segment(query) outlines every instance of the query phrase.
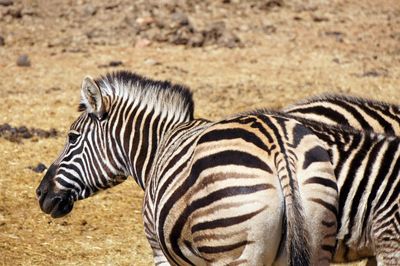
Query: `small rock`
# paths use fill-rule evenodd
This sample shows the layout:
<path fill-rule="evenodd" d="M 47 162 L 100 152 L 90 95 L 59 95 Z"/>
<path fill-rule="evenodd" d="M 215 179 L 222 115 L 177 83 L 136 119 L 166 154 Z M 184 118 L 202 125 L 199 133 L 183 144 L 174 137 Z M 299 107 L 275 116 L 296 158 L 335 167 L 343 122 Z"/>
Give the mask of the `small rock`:
<path fill-rule="evenodd" d="M 37 15 L 36 11 L 31 7 L 24 7 L 21 11 L 21 15 L 24 16 L 33 16 Z"/>
<path fill-rule="evenodd" d="M 246 32 L 250 30 L 249 26 L 244 24 L 239 27 L 240 31 Z"/>
<path fill-rule="evenodd" d="M 12 127 L 7 123 L 3 124 L 1 124 L 0 127 L 0 136 L 1 134 L 1 133 L 5 132 L 10 131 Z"/>
<path fill-rule="evenodd" d="M 148 47 L 151 43 L 151 41 L 145 38 L 140 38 L 136 41 L 135 46 L 135 48 L 143 48 Z"/>
<path fill-rule="evenodd" d="M 189 20 L 186 14 L 180 12 L 176 12 L 171 15 L 172 22 L 170 26 L 171 28 L 175 28 L 177 27 L 189 25 Z"/>
<path fill-rule="evenodd" d="M 203 34 L 202 34 L 198 32 L 194 34 L 190 39 L 188 45 L 192 47 L 202 47 L 204 44 L 204 38 Z"/>
<path fill-rule="evenodd" d="M 6 6 L 13 5 L 13 0 L 0 0 L 0 6 Z"/>
<path fill-rule="evenodd" d="M 42 163 L 37 163 L 39 164 L 35 167 L 29 167 L 31 170 L 37 173 L 41 173 L 45 171 L 48 168 Z"/>
<path fill-rule="evenodd" d="M 224 46 L 230 48 L 234 48 L 240 46 L 241 46 L 241 41 L 234 33 L 229 31 L 225 31 L 225 33 L 219 38 L 218 43 L 222 46 Z"/>
<path fill-rule="evenodd" d="M 7 12 L 6 14 L 10 15 L 13 18 L 19 19 L 22 18 L 22 9 L 20 8 L 10 8 Z"/>
<path fill-rule="evenodd" d="M 329 21 L 329 18 L 321 16 L 313 16 L 312 18 L 314 22 L 325 22 Z"/>
<path fill-rule="evenodd" d="M 94 16 L 97 12 L 97 7 L 90 4 L 86 4 L 83 8 L 83 14 L 86 16 Z"/>
<path fill-rule="evenodd" d="M 117 67 L 123 65 L 123 62 L 118 60 L 113 60 L 106 64 L 99 65 L 99 67 L 103 68 L 110 67 Z"/>
<path fill-rule="evenodd" d="M 152 66 L 156 65 L 160 65 L 160 63 L 155 60 L 151 58 L 149 58 L 145 60 L 144 63 L 144 64 Z"/>
<path fill-rule="evenodd" d="M 326 36 L 330 36 L 335 38 L 337 42 L 343 42 L 343 38 L 345 37 L 345 34 L 339 31 L 326 31 L 325 34 Z"/>
<path fill-rule="evenodd" d="M 149 25 L 155 22 L 154 18 L 150 17 L 140 17 L 136 19 L 136 23 L 141 26 Z"/>
<path fill-rule="evenodd" d="M 171 43 L 178 45 L 184 45 L 188 44 L 190 38 L 193 33 L 193 29 L 190 27 L 180 27 L 182 28 L 178 28 L 174 34 L 170 36 L 169 41 Z"/>
<path fill-rule="evenodd" d="M 263 27 L 264 34 L 265 33 L 268 35 L 275 33 L 277 29 L 276 28 L 275 26 L 271 25 L 267 25 Z"/>
<path fill-rule="evenodd" d="M 4 37 L 0 36 L 0 46 L 4 46 L 5 44 L 5 42 Z"/>
<path fill-rule="evenodd" d="M 274 8 L 282 7 L 284 3 L 283 4 L 283 0 L 268 0 L 270 1 L 266 1 L 260 4 L 259 8 L 260 10 L 264 10 L 268 11 Z"/>
<path fill-rule="evenodd" d="M 123 62 L 121 61 L 110 61 L 109 64 L 110 67 L 117 67 L 123 65 Z"/>
<path fill-rule="evenodd" d="M 377 77 L 384 76 L 384 77 L 388 76 L 388 70 L 383 68 L 378 68 L 376 69 L 372 69 L 368 71 L 366 71 L 360 76 L 363 77 Z"/>
<path fill-rule="evenodd" d="M 18 128 L 17 129 L 17 133 L 23 138 L 27 139 L 32 137 L 33 135 L 31 134 L 26 126 L 22 126 Z"/>
<path fill-rule="evenodd" d="M 24 54 L 23 54 L 19 56 L 16 63 L 17 63 L 17 66 L 24 67 L 30 67 L 31 65 L 30 59 L 29 59 L 28 55 Z"/>

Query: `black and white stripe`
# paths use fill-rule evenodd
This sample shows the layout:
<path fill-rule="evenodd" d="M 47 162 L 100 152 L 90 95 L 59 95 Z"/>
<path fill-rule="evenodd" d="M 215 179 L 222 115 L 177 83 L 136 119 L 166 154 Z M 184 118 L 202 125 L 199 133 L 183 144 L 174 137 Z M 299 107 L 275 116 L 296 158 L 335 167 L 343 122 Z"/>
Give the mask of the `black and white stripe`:
<path fill-rule="evenodd" d="M 329 145 L 331 152 L 331 159 L 334 166 L 339 188 L 339 217 L 338 246 L 334 258 L 335 262 L 347 262 L 367 258 L 372 265 L 376 262 L 380 265 L 400 265 L 400 138 L 396 136 L 381 135 L 370 131 L 360 131 L 344 126 L 333 126 L 302 118 L 296 117 L 300 122 L 315 133 L 319 138 Z"/>
<path fill-rule="evenodd" d="M 387 103 L 363 98 L 340 95 L 323 95 L 304 100 L 284 108 L 284 112 L 288 113 L 292 115 L 332 125 L 342 125 L 364 130 L 373 131 L 390 135 L 396 135 L 400 136 L 400 105 L 391 104 Z"/>
<path fill-rule="evenodd" d="M 130 174 L 145 191 L 144 205 L 142 210 L 146 236 L 154 253 L 155 264 L 192 265 L 214 264 L 219 265 L 270 265 L 274 263 L 293 265 L 329 265 L 335 245 L 337 206 L 337 188 L 333 169 L 325 143 L 321 141 L 309 130 L 295 120 L 273 113 L 249 113 L 214 122 L 193 118 L 193 103 L 189 89 L 167 82 L 153 81 L 128 72 L 118 72 L 96 80 L 85 78 L 82 88 L 81 116 L 72 124 L 69 139 L 62 153 L 52 166 L 51 174 L 46 174 L 44 180 L 52 183 L 57 189 L 48 193 L 49 188 L 42 184 L 40 194 L 52 195 L 64 190 L 73 195 L 75 200 L 87 197 L 97 191 L 119 183 Z M 50 212 L 58 207 L 56 200 L 53 207 L 43 206 L 44 210 Z M 45 198 L 42 202 L 51 202 Z"/>

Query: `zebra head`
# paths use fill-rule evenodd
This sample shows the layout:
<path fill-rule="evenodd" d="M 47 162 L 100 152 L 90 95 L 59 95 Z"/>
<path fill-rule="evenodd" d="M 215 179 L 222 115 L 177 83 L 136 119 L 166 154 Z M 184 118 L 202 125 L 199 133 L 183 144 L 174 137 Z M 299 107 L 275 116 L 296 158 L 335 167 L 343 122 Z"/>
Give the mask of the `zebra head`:
<path fill-rule="evenodd" d="M 126 171 L 122 165 L 110 159 L 112 152 L 107 144 L 107 137 L 109 134 L 107 124 L 108 107 L 111 99 L 103 94 L 96 81 L 87 76 L 82 83 L 80 108 L 82 112 L 78 119 L 71 125 L 64 148 L 59 156 L 48 169 L 39 186 L 36 191 L 37 197 L 41 208 L 45 213 L 50 214 L 54 218 L 61 217 L 67 214 L 72 210 L 74 202 L 77 200 L 86 198 L 101 190 L 111 187 L 124 181 L 128 175 Z"/>

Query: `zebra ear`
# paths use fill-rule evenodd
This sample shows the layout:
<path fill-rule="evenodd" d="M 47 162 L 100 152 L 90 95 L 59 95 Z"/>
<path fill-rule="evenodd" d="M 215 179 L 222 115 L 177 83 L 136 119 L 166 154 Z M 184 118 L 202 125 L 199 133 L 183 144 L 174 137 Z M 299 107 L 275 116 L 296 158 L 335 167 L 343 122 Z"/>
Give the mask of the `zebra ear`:
<path fill-rule="evenodd" d="M 83 81 L 82 83 L 81 92 L 82 99 L 81 100 L 81 105 L 85 105 L 84 106 L 88 113 L 91 113 L 95 115 L 96 115 L 100 120 L 105 112 L 105 110 L 104 105 L 100 88 L 98 86 L 94 80 L 90 76 L 86 76 Z"/>

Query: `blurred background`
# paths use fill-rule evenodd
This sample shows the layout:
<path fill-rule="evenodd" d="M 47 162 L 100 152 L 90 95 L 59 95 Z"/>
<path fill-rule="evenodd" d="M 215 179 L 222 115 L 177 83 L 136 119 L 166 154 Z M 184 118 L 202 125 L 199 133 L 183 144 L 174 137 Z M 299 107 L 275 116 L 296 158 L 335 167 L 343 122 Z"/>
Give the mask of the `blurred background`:
<path fill-rule="evenodd" d="M 45 166 L 49 166 L 63 146 L 67 130 L 74 119 L 78 116 L 77 107 L 80 95 L 80 83 L 85 75 L 97 76 L 114 70 L 127 69 L 155 79 L 167 79 L 189 86 L 194 93 L 196 118 L 219 119 L 230 114 L 260 107 L 279 108 L 303 98 L 326 92 L 336 92 L 400 103 L 400 0 L 313 0 L 305 1 L 270 0 L 250 1 L 226 0 L 182 1 L 178 0 L 144 1 L 111 0 L 103 1 L 33 1 L 0 0 L 0 243 L 1 265 L 152 265 L 151 251 L 144 236 L 140 210 L 143 193 L 131 179 L 119 186 L 76 204 L 73 212 L 65 218 L 54 220 L 42 213 L 36 201 L 34 192 L 41 179 Z"/>

